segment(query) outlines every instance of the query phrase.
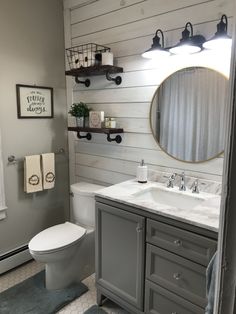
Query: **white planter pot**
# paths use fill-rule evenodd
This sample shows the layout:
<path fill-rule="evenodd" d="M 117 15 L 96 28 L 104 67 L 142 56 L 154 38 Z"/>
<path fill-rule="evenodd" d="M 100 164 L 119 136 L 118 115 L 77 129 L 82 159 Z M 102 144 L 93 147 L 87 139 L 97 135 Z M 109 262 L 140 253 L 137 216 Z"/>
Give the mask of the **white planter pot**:
<path fill-rule="evenodd" d="M 84 127 L 85 125 L 85 118 L 83 117 L 76 117 L 76 126 L 79 127 Z"/>

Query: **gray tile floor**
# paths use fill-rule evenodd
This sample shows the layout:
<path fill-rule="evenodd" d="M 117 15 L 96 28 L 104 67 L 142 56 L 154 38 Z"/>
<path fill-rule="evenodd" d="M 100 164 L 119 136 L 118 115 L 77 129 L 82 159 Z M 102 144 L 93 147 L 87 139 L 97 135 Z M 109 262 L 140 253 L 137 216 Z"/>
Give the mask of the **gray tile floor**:
<path fill-rule="evenodd" d="M 19 267 L 0 276 L 0 292 L 1 292 L 15 285 L 32 276 L 43 269 L 44 267 L 43 265 L 34 261 L 31 261 Z M 82 314 L 90 307 L 96 303 L 96 294 L 95 279 L 94 275 L 89 276 L 91 277 L 86 278 L 83 282 L 88 288 L 88 292 L 79 297 L 59 311 L 58 314 Z M 109 301 L 104 304 L 103 309 L 109 314 L 128 314 L 128 313 L 112 302 Z"/>

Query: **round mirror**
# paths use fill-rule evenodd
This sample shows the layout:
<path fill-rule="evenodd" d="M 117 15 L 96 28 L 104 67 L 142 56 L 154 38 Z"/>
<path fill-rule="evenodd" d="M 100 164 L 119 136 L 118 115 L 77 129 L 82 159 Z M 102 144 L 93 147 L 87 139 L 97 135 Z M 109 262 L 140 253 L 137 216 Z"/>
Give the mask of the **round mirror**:
<path fill-rule="evenodd" d="M 227 101 L 226 96 L 228 81 L 223 75 L 211 69 L 200 67 L 189 67 L 176 72 L 167 78 L 159 87 L 155 93 L 151 103 L 150 116 L 151 127 L 153 135 L 160 146 L 165 152 L 173 157 L 182 161 L 193 162 L 202 162 L 213 158 L 222 153 L 224 149 L 226 110 Z"/>

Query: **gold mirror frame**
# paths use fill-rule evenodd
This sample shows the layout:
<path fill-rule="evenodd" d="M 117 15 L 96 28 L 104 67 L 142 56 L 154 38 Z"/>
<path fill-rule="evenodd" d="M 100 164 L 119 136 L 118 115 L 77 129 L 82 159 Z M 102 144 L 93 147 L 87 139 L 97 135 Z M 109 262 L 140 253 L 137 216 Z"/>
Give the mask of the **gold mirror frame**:
<path fill-rule="evenodd" d="M 181 162 L 198 164 L 199 163 L 203 163 L 214 159 L 218 157 L 224 153 L 224 150 L 223 150 L 217 154 L 210 158 L 205 160 L 197 161 L 193 161 L 183 160 L 176 157 L 167 152 L 167 150 L 161 146 L 161 145 L 158 141 L 155 135 L 152 124 L 151 119 L 152 110 L 153 104 L 154 99 L 161 85 L 171 76 L 175 73 L 182 70 L 190 68 L 199 68 L 208 69 L 212 70 L 226 78 L 229 82 L 229 76 L 215 68 L 211 67 L 208 67 L 200 65 L 195 65 L 191 66 L 187 66 L 181 67 L 167 76 L 159 85 L 155 91 L 152 97 L 151 104 L 150 102 L 149 119 L 149 123 L 153 137 L 158 146 L 160 147 L 162 151 L 172 158 Z"/>

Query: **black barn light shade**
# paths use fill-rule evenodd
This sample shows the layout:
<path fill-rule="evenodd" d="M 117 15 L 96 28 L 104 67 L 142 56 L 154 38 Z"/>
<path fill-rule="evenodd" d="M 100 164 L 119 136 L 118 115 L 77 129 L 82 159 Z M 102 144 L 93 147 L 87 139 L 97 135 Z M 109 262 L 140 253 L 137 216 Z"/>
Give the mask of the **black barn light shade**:
<path fill-rule="evenodd" d="M 217 31 L 214 36 L 203 44 L 203 47 L 207 49 L 221 50 L 224 49 L 230 49 L 232 44 L 232 40 L 230 36 L 228 36 L 227 31 L 228 27 L 228 23 L 227 16 L 224 14 L 223 14 L 220 21 L 217 25 Z"/>
<path fill-rule="evenodd" d="M 202 45 L 205 41 L 205 38 L 201 35 L 193 35 L 193 27 L 191 23 L 189 22 L 187 22 L 184 30 L 182 33 L 182 38 L 181 38 L 179 43 L 173 47 L 168 50 L 173 54 L 191 54 L 199 52 L 202 50 Z M 190 31 L 187 29 L 190 28 Z"/>
<path fill-rule="evenodd" d="M 153 43 L 150 49 L 149 49 L 142 54 L 142 57 L 150 59 L 154 59 L 160 57 L 164 57 L 170 55 L 169 51 L 164 48 L 164 35 L 162 30 L 160 29 L 158 29 L 155 34 L 155 36 L 153 39 Z M 158 36 L 158 32 L 161 36 L 161 38 Z M 160 42 L 161 39 L 161 43 Z"/>

